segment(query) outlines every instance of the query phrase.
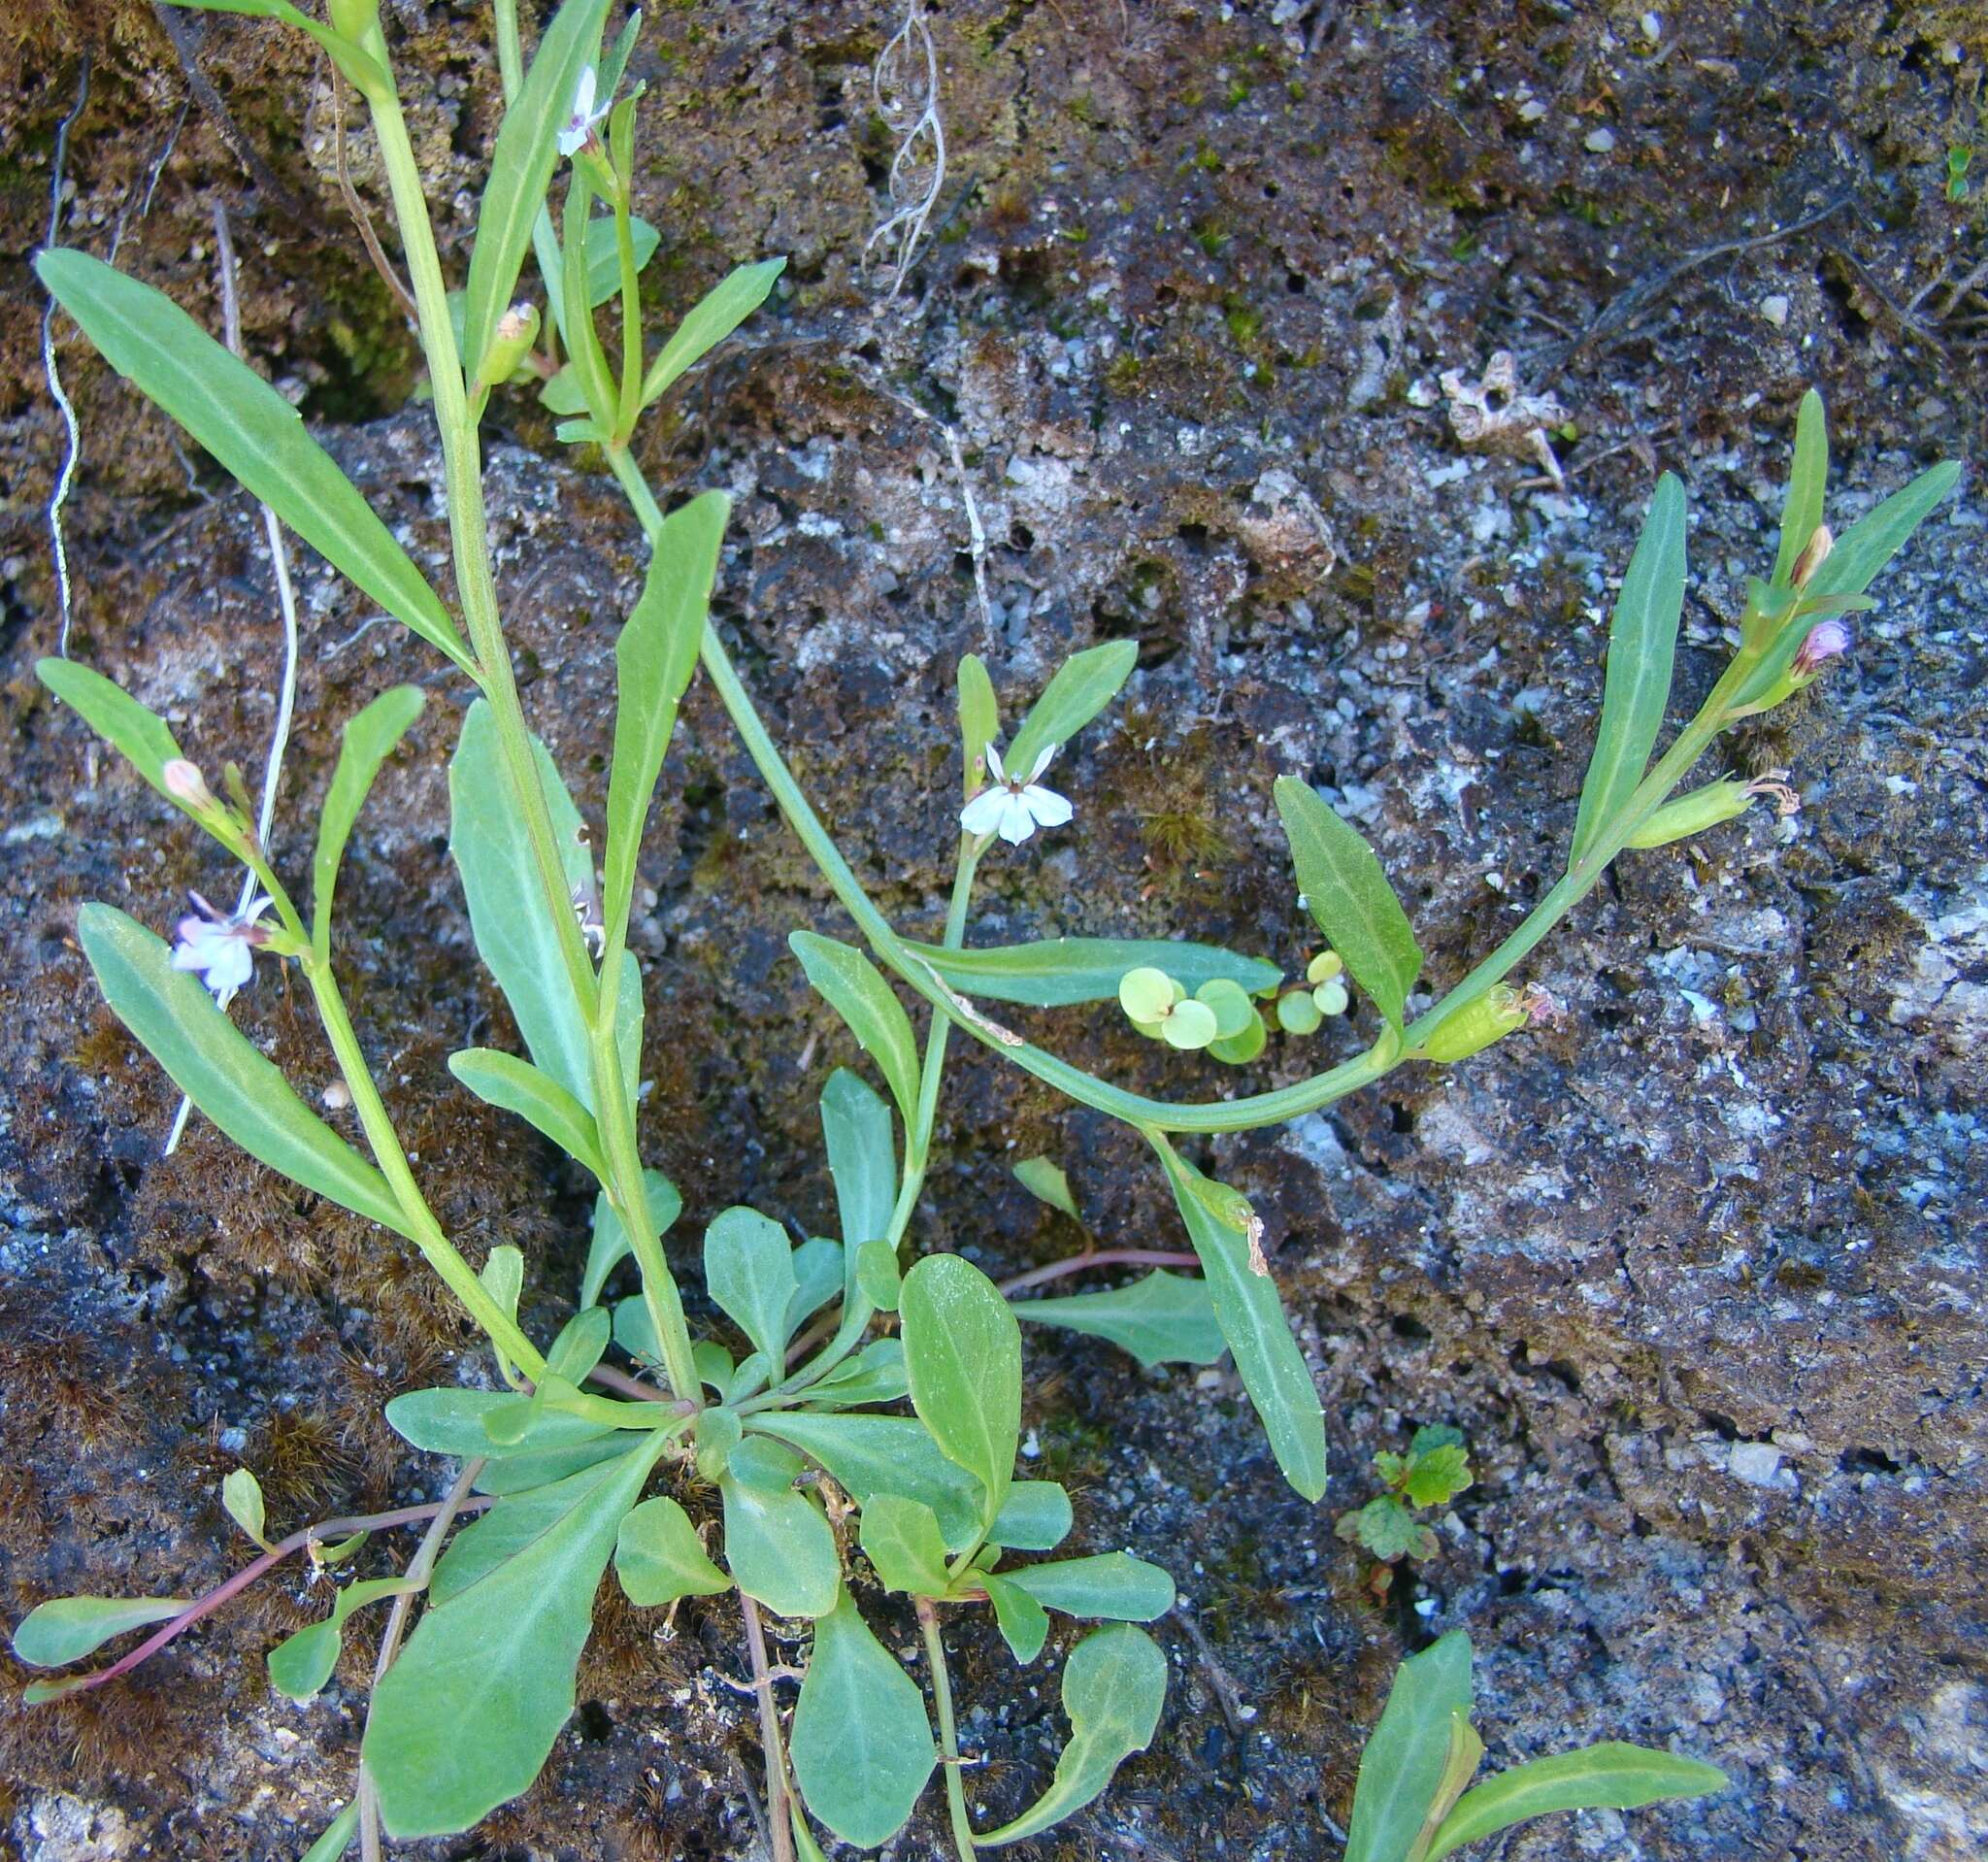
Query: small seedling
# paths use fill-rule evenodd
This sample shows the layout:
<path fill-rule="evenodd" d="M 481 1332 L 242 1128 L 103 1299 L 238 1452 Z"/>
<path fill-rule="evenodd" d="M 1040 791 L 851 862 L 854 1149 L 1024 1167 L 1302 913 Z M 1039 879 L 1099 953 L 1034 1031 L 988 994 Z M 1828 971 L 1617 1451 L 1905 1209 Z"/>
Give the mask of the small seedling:
<path fill-rule="evenodd" d="M 1416 1517 L 1419 1513 L 1441 1508 L 1474 1484 L 1462 1433 L 1449 1425 L 1429 1425 L 1417 1430 L 1406 1455 L 1383 1451 L 1375 1453 L 1373 1464 L 1387 1489 L 1361 1508 L 1342 1513 L 1335 1526 L 1337 1537 L 1359 1545 L 1377 1561 L 1370 1582 L 1376 1594 L 1385 1594 L 1395 1562 L 1407 1557 L 1425 1562 L 1438 1555 L 1439 1542 L 1433 1529 Z"/>
<path fill-rule="evenodd" d="M 1667 1800 L 1700 1797 L 1728 1787 L 1731 1781 L 1719 1768 L 1670 1752 L 1614 1742 L 1521 1763 L 1471 1786 L 1486 1747 L 1473 1724 L 1473 1647 L 1467 1633 L 1455 1629 L 1400 1665 L 1385 1707 L 1361 1755 L 1343 1862 L 1434 1862 L 1526 1820 L 1578 1809 L 1631 1810 Z"/>

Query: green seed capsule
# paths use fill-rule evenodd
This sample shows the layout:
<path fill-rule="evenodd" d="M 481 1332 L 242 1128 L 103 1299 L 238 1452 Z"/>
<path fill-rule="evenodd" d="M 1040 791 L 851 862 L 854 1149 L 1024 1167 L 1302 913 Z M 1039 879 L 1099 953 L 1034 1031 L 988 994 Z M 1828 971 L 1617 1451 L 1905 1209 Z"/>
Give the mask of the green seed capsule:
<path fill-rule="evenodd" d="M 509 381 L 525 359 L 537 338 L 541 324 L 541 314 L 536 304 L 515 304 L 499 318 L 478 369 L 477 386 L 487 389 Z"/>
<path fill-rule="evenodd" d="M 1325 949 L 1311 959 L 1307 971 L 1307 981 L 1314 985 L 1324 984 L 1340 977 L 1344 969 L 1343 961 L 1336 950 Z"/>
<path fill-rule="evenodd" d="M 1173 980 L 1157 968 L 1145 966 L 1130 970 L 1121 980 L 1117 997 L 1125 1014 L 1136 1024 L 1156 1024 L 1164 1021 L 1182 991 Z"/>
<path fill-rule="evenodd" d="M 1312 990 L 1312 1000 L 1322 1015 L 1330 1017 L 1345 1014 L 1349 1001 L 1347 986 L 1341 977 L 1333 977 L 1320 983 Z"/>
<path fill-rule="evenodd" d="M 1231 1065 L 1242 1065 L 1254 1060 L 1262 1052 L 1267 1041 L 1267 1028 L 1261 1014 L 1252 1008 L 1248 1022 L 1240 1034 L 1213 1042 L 1208 1050 L 1213 1058 Z"/>
<path fill-rule="evenodd" d="M 1162 1036 L 1168 1043 L 1177 1048 L 1192 1050 L 1209 1047 L 1217 1037 L 1218 1022 L 1215 1011 L 1204 1002 L 1188 999 L 1175 1005 L 1161 1025 Z"/>
<path fill-rule="evenodd" d="M 1786 771 L 1772 771 L 1746 783 L 1731 778 L 1715 781 L 1671 801 L 1654 813 L 1625 843 L 1630 848 L 1648 848 L 1671 844 L 1739 817 L 1755 798 L 1771 798 L 1778 815 L 1790 815 L 1800 807 L 1800 796 L 1783 781 Z"/>
<path fill-rule="evenodd" d="M 1227 1041 L 1242 1035 L 1255 1017 L 1255 1013 L 1247 995 L 1241 985 L 1228 979 L 1215 979 L 1202 985 L 1196 992 L 1196 999 L 1213 1011 L 1217 1020 L 1217 1039 Z"/>
<path fill-rule="evenodd" d="M 1557 1020 L 1562 1012 L 1559 1004 L 1541 988 L 1530 987 L 1522 991 L 1500 984 L 1456 1009 L 1421 1045 L 1420 1057 L 1450 1065 L 1475 1053 L 1535 1019 Z"/>

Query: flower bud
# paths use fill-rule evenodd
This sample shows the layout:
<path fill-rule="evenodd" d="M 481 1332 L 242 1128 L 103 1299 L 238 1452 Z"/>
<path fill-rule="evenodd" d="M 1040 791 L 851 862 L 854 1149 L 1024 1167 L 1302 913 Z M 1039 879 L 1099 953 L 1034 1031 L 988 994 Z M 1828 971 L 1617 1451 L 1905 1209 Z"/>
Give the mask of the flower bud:
<path fill-rule="evenodd" d="M 1469 1057 L 1534 1020 L 1557 1021 L 1565 1012 L 1553 996 L 1535 985 L 1519 991 L 1500 983 L 1453 1011 L 1420 1046 L 1420 1057 L 1448 1065 Z"/>
<path fill-rule="evenodd" d="M 1791 573 L 1791 586 L 1797 590 L 1805 589 L 1816 571 L 1830 554 L 1834 544 L 1833 534 L 1827 524 L 1818 524 L 1794 562 Z"/>
<path fill-rule="evenodd" d="M 538 336 L 541 324 L 541 314 L 536 304 L 520 303 L 512 306 L 498 320 L 478 368 L 477 384 L 480 388 L 492 388 L 508 381 L 528 355 Z"/>
<path fill-rule="evenodd" d="M 163 783 L 170 796 L 197 814 L 218 806 L 199 768 L 187 759 L 174 758 L 164 763 L 161 774 Z"/>
<path fill-rule="evenodd" d="M 1832 617 L 1819 621 L 1809 632 L 1795 654 L 1791 668 L 1792 675 L 1800 683 L 1811 681 L 1823 671 L 1829 661 L 1845 653 L 1851 643 L 1850 631 L 1842 620 Z"/>

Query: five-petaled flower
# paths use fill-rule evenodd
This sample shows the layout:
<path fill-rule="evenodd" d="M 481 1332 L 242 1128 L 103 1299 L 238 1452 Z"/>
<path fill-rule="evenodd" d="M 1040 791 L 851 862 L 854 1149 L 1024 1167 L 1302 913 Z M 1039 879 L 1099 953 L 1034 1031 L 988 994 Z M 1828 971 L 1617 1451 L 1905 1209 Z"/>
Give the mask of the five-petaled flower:
<path fill-rule="evenodd" d="M 595 69 L 590 65 L 584 68 L 578 83 L 572 116 L 557 135 L 557 146 L 562 156 L 572 158 L 593 139 L 595 126 L 609 115 L 608 106 L 596 111 L 594 105 L 598 81 Z"/>
<path fill-rule="evenodd" d="M 1849 628 L 1839 619 L 1828 618 L 1818 622 L 1808 633 L 1795 654 L 1792 669 L 1797 677 L 1805 680 L 1815 678 L 1829 661 L 1845 653 L 1850 646 Z"/>
<path fill-rule="evenodd" d="M 1045 747 L 1026 777 L 1007 774 L 998 748 L 990 744 L 984 752 L 991 782 L 965 805 L 960 816 L 963 832 L 979 837 L 994 833 L 1014 846 L 1026 840 L 1038 826 L 1052 827 L 1066 824 L 1073 816 L 1073 806 L 1066 797 L 1040 784 L 1038 781 L 1055 755 L 1058 746 Z"/>
<path fill-rule="evenodd" d="M 256 922 L 274 904 L 268 896 L 255 897 L 241 914 L 225 916 L 195 891 L 191 894 L 199 915 L 189 915 L 179 921 L 171 962 L 175 969 L 198 973 L 217 999 L 224 1002 L 248 983 L 252 972 L 252 950 L 268 941 L 269 933 Z"/>

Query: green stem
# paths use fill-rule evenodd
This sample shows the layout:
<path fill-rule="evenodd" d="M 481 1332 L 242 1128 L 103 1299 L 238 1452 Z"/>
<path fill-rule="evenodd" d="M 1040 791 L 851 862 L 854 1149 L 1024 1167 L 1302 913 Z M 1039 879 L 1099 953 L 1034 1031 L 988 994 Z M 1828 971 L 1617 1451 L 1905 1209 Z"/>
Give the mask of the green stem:
<path fill-rule="evenodd" d="M 638 277 L 633 245 L 629 196 L 632 192 L 628 177 L 624 176 L 613 203 L 619 271 L 622 316 L 622 375 L 617 421 L 614 428 L 617 444 L 626 445 L 640 412 L 644 355 Z"/>
<path fill-rule="evenodd" d="M 545 1359 L 508 1313 L 500 1306 L 444 1232 L 421 1194 L 366 1061 L 329 966 L 308 956 L 299 961 L 377 1164 L 393 1192 L 410 1229 L 410 1236 L 424 1259 L 506 1356 L 535 1380 L 544 1374 Z"/>
<path fill-rule="evenodd" d="M 447 311 L 446 290 L 418 171 L 397 98 L 372 99 L 376 129 L 414 291 L 444 455 L 447 495 L 459 596 L 492 712 L 511 787 L 525 827 L 546 903 L 557 930 L 563 966 L 580 1014 L 597 1033 L 589 1047 L 594 1109 L 610 1162 L 611 1193 L 637 1256 L 674 1395 L 696 1401 L 699 1391 L 678 1293 L 649 1211 L 632 1117 L 612 1035 L 603 1040 L 600 987 L 571 905 L 565 871 L 502 630 L 488 550 L 478 437 Z"/>
<path fill-rule="evenodd" d="M 933 1693 L 938 1715 L 951 1828 L 959 1862 L 973 1862 L 977 1852 L 964 1791 L 950 1681 L 936 1608 L 929 1598 L 917 1597 L 915 1604 L 931 1673 Z"/>

